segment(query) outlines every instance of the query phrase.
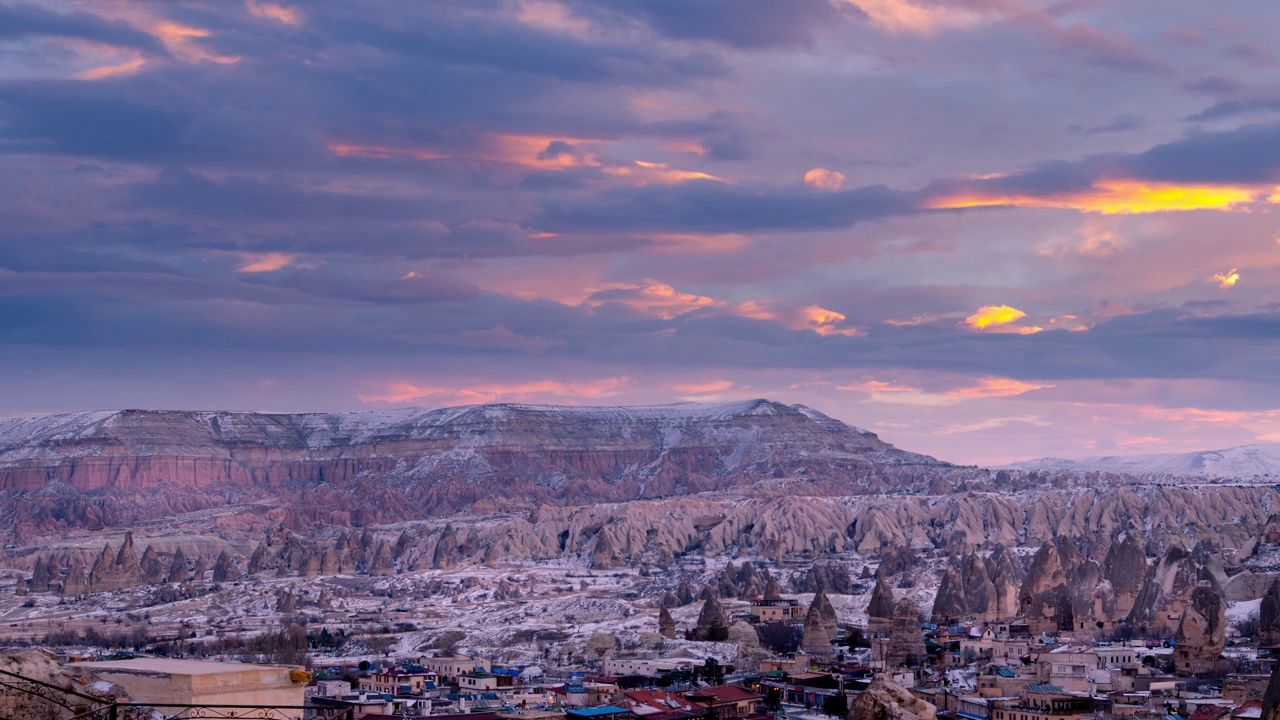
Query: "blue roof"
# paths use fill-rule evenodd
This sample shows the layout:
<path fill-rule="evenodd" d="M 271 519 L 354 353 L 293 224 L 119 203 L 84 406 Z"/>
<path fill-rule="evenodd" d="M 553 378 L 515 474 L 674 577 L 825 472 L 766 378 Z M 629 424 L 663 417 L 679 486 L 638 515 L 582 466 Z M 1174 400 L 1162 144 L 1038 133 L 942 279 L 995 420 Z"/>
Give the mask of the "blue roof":
<path fill-rule="evenodd" d="M 1063 687 L 1049 684 L 1027 684 L 1027 690 L 1031 692 L 1058 693 L 1065 692 Z"/>
<path fill-rule="evenodd" d="M 599 707 L 568 710 L 566 714 L 582 717 L 596 717 L 608 715 L 630 713 L 627 709 L 615 706 L 603 706 Z"/>
<path fill-rule="evenodd" d="M 999 667 L 996 672 L 999 676 L 1006 678 L 1011 678 L 1016 677 L 1016 672 L 1013 668 L 1005 667 Z"/>

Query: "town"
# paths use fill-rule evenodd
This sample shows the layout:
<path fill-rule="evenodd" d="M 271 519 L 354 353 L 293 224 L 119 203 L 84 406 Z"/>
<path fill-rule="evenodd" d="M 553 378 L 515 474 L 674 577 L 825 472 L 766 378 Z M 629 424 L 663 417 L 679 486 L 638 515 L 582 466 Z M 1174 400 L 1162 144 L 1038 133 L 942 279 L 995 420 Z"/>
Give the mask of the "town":
<path fill-rule="evenodd" d="M 345 662 L 303 651 L 297 665 L 240 663 L 227 658 L 164 657 L 89 648 L 16 648 L 0 656 L 0 668 L 11 681 L 1 684 L 0 704 L 14 720 L 39 717 L 48 708 L 25 697 L 17 678 L 96 694 L 101 702 L 154 709 L 154 717 L 180 717 L 184 709 L 231 705 L 272 709 L 281 717 L 386 720 L 427 716 L 440 720 L 682 720 L 686 718 L 819 720 L 833 716 L 858 720 L 1068 720 L 1088 718 L 1131 718 L 1161 720 L 1256 720 L 1262 718 L 1278 645 L 1273 591 L 1259 604 L 1269 615 L 1263 624 L 1253 615 L 1227 628 L 1223 605 L 1211 592 L 1193 593 L 1173 617 L 1173 635 L 1104 639 L 1102 623 L 1062 623 L 1045 617 L 1008 622 L 934 621 L 879 576 L 863 623 L 841 618 L 821 587 L 806 606 L 770 577 L 762 594 L 729 615 L 715 594 L 704 591 L 695 624 L 682 628 L 661 603 L 643 648 L 621 651 L 614 637 L 596 632 L 588 644 L 596 659 L 567 666 L 502 664 L 483 656 L 452 653 L 424 654 L 414 660 Z M 663 642 L 679 638 L 733 653 L 701 657 L 687 649 L 663 653 Z M 941 593 L 934 610 L 949 602 Z"/>

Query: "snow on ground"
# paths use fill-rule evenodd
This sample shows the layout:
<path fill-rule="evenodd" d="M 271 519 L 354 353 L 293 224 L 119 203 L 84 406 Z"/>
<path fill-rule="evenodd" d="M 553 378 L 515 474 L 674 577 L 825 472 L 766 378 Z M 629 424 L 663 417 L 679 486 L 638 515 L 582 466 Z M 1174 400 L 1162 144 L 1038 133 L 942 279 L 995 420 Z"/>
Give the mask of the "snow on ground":
<path fill-rule="evenodd" d="M 1259 612 L 1262 599 L 1261 598 L 1245 601 L 1238 601 L 1229 603 L 1225 612 L 1228 625 L 1247 618 L 1250 614 Z"/>

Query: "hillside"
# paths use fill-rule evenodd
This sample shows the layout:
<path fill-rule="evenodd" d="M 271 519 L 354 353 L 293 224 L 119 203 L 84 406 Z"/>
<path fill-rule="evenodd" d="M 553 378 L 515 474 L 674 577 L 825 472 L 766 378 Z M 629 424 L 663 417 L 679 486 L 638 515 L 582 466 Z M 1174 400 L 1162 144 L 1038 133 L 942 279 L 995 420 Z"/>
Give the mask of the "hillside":
<path fill-rule="evenodd" d="M 413 519 L 465 510 L 479 511 L 624 501 L 728 489 L 776 479 L 801 478 L 818 494 L 853 494 L 885 488 L 885 473 L 899 467 L 949 468 L 933 458 L 898 450 L 869 432 L 843 424 L 809 408 L 757 400 L 719 404 L 683 404 L 647 407 L 575 407 L 492 405 L 440 409 L 317 414 L 144 411 L 97 412 L 0 420 L 0 490 L 7 524 L 43 531 L 61 526 L 96 528 L 235 503 L 270 501 L 282 504 L 294 523 L 348 524 Z"/>
<path fill-rule="evenodd" d="M 1160 475 L 1244 479 L 1272 477 L 1280 476 L 1280 444 L 1255 444 L 1224 449 L 1174 454 L 1155 454 L 1120 456 L 1103 456 L 1078 459 L 1043 458 L 1009 466 L 1016 469 L 1073 472 L 1097 471 L 1141 475 Z"/>

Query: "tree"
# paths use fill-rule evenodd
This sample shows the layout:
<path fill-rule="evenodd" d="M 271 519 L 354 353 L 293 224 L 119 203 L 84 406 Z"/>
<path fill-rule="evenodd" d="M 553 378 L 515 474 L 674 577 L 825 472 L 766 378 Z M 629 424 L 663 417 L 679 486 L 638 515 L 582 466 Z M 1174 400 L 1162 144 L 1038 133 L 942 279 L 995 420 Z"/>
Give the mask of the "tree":
<path fill-rule="evenodd" d="M 848 706 L 847 697 L 842 693 L 834 695 L 828 696 L 824 699 L 822 710 L 824 714 L 839 717 L 844 717 L 848 711 Z"/>

